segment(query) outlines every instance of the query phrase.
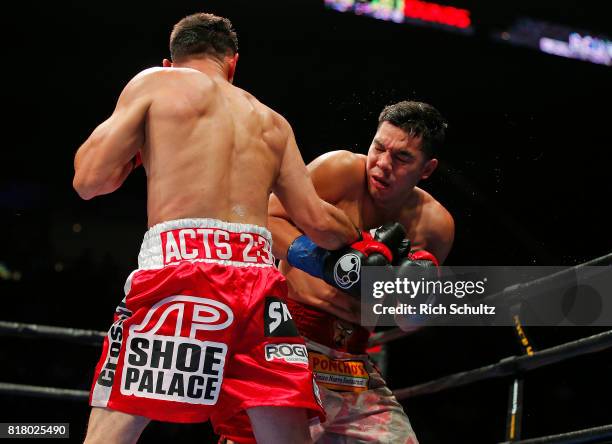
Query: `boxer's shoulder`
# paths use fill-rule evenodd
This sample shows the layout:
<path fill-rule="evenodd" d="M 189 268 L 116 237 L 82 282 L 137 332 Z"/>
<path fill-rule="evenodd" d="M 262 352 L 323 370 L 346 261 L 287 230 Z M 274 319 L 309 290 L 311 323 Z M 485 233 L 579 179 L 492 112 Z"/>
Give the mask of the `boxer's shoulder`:
<path fill-rule="evenodd" d="M 359 155 L 345 150 L 339 150 L 326 153 L 313 160 L 308 166 L 309 171 L 314 184 L 317 191 L 322 198 L 333 203 L 351 196 L 354 194 L 357 195 L 362 192 L 362 186 L 365 180 L 365 162 Z"/>
<path fill-rule="evenodd" d="M 416 229 L 418 233 L 417 238 L 424 244 L 420 246 L 430 251 L 442 262 L 448 253 L 453 242 L 455 229 L 454 220 L 451 214 L 442 204 L 426 191 L 415 186 L 415 190 L 419 195 L 419 202 L 420 207 L 417 211 L 420 215 Z"/>
<path fill-rule="evenodd" d="M 272 147 L 277 147 L 282 150 L 285 150 L 290 142 L 295 137 L 291 125 L 284 116 L 266 105 L 260 102 L 255 97 L 251 96 L 253 107 L 258 116 L 259 122 L 261 123 L 263 139 Z"/>
<path fill-rule="evenodd" d="M 184 83 L 186 87 L 191 83 L 197 83 L 211 87 L 216 84 L 206 73 L 190 68 L 181 68 L 175 67 L 171 68 L 157 67 L 153 67 L 144 70 L 135 75 L 130 82 L 130 84 L 139 84 L 137 85 L 151 84 L 175 86 L 175 82 L 179 82 Z"/>
<path fill-rule="evenodd" d="M 454 224 L 452 216 L 448 210 L 436 199 L 431 194 L 419 187 L 415 187 L 414 189 L 417 194 L 418 192 L 418 211 L 421 215 L 421 217 L 426 225 L 440 229 L 444 229 Z"/>
<path fill-rule="evenodd" d="M 178 104 L 184 102 L 203 104 L 214 95 L 217 85 L 208 75 L 190 68 L 164 68 L 154 67 L 142 71 L 130 80 L 122 92 L 122 96 L 130 95 L 134 97 L 147 98 L 152 101 L 161 100 L 166 105 L 170 103 Z M 167 100 L 171 98 L 171 103 Z"/>
<path fill-rule="evenodd" d="M 127 84 L 124 88 L 119 99 L 129 95 L 136 95 L 141 96 L 145 94 L 154 92 L 159 81 L 160 75 L 162 68 L 150 68 L 142 71 L 135 75 Z"/>
<path fill-rule="evenodd" d="M 265 122 L 270 126 L 280 131 L 284 134 L 293 132 L 291 125 L 285 117 L 281 114 L 268 106 L 257 100 L 254 96 L 250 95 L 250 93 L 247 93 L 257 112 L 260 113 Z"/>
<path fill-rule="evenodd" d="M 329 174 L 334 174 L 336 179 L 342 178 L 344 180 L 356 177 L 362 178 L 364 174 L 365 162 L 365 156 L 345 150 L 336 150 L 325 153 L 314 160 L 309 164 L 309 170 L 323 170 Z"/>

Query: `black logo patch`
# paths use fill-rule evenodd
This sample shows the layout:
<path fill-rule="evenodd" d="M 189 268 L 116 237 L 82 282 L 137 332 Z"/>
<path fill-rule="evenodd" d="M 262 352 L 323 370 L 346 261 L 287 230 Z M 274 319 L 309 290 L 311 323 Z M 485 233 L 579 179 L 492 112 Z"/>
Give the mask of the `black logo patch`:
<path fill-rule="evenodd" d="M 265 301 L 264 318 L 264 335 L 267 337 L 292 337 L 299 336 L 299 334 L 286 304 L 278 298 L 274 297 L 266 297 Z"/>

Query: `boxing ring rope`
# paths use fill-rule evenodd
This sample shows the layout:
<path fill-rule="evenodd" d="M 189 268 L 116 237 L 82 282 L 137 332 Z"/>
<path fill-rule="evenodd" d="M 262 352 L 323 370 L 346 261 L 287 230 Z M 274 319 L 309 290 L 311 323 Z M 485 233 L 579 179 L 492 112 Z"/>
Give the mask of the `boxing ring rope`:
<path fill-rule="evenodd" d="M 0 394 L 28 396 L 40 398 L 48 398 L 62 400 L 66 400 L 87 401 L 89 396 L 89 391 L 81 390 L 58 388 L 8 383 L 0 382 Z"/>
<path fill-rule="evenodd" d="M 453 374 L 417 385 L 395 390 L 394 393 L 398 400 L 403 400 L 466 385 L 484 380 L 522 374 L 529 371 L 580 356 L 605 350 L 612 347 L 612 330 L 538 351 L 530 355 L 512 356 L 503 359 L 496 363 L 474 369 Z M 106 333 L 99 331 L 0 321 L 0 335 L 11 336 L 49 338 L 97 346 L 101 345 Z M 523 295 L 525 289 L 531 289 L 558 279 L 568 277 L 582 267 L 598 265 L 607 265 L 612 263 L 612 252 L 574 267 L 531 281 L 510 286 L 482 300 L 490 301 L 511 296 L 514 302 L 531 297 L 535 294 Z M 602 442 L 612 437 L 612 424 L 582 430 L 530 439 L 506 441 L 502 444 L 573 443 Z M 89 395 L 89 391 L 37 386 L 0 382 L 0 394 L 28 396 L 67 400 L 86 401 Z M 373 334 L 370 340 L 370 346 L 379 345 L 396 340 L 425 328 L 420 326 L 407 331 L 393 329 Z"/>
<path fill-rule="evenodd" d="M 394 391 L 395 396 L 400 400 L 416 397 L 470 384 L 479 381 L 495 378 L 515 375 L 583 355 L 598 352 L 612 347 L 612 330 L 542 350 L 531 355 L 512 356 L 503 359 L 496 363 L 471 370 L 457 373 L 424 383 Z"/>
<path fill-rule="evenodd" d="M 545 443 L 566 444 L 590 443 L 595 442 L 605 442 L 600 440 L 602 439 L 609 443 L 612 438 L 612 425 L 606 425 L 567 433 L 515 441 L 506 441 L 499 444 L 541 444 Z"/>
<path fill-rule="evenodd" d="M 514 356 L 503 359 L 497 363 L 467 371 L 457 373 L 418 385 L 393 391 L 395 396 L 401 400 L 434 393 L 488 379 L 514 375 L 583 355 L 598 352 L 612 347 L 612 330 L 536 352 L 532 355 Z M 103 332 L 0 321 L 0 334 L 18 336 L 23 332 L 31 337 L 49 337 L 48 332 L 52 338 L 94 345 L 99 345 L 105 335 Z M 63 400 L 86 401 L 89 395 L 89 391 L 8 383 L 0 382 L 0 394 L 27 396 Z M 612 424 L 604 426 L 545 437 L 516 441 L 508 441 L 503 444 L 512 443 L 578 443 L 595 442 L 612 437 Z"/>
<path fill-rule="evenodd" d="M 23 337 L 43 337 L 62 340 L 84 344 L 97 346 L 101 345 L 106 334 L 105 332 L 89 330 L 70 328 L 50 326 L 12 322 L 0 321 L 0 335 Z"/>
<path fill-rule="evenodd" d="M 514 375 L 583 355 L 598 352 L 612 347 L 612 330 L 583 338 L 536 352 L 531 355 L 512 356 L 502 359 L 497 363 L 466 371 L 457 373 L 410 387 L 395 390 L 394 394 L 400 400 L 408 399 L 414 397 L 434 393 L 484 380 Z M 98 331 L 56 327 L 0 321 L 0 334 L 13 336 L 46 337 L 90 345 L 100 345 L 106 333 Z M 74 399 L 81 397 L 87 398 L 87 391 L 51 388 L 46 392 L 43 387 L 4 383 L 0 383 L 0 393 L 29 394 L 38 394 L 47 397 L 57 397 L 61 392 Z"/>

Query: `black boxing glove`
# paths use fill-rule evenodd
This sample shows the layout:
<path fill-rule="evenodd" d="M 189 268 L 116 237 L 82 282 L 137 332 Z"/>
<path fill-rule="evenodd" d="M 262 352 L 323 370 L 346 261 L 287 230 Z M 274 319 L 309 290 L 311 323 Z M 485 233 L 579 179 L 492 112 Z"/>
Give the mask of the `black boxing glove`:
<path fill-rule="evenodd" d="M 394 260 L 392 265 L 397 266 L 403 260 L 407 257 L 411 250 L 411 242 L 408 238 L 404 238 L 400 243 L 398 247 L 393 251 L 394 255 Z"/>
<path fill-rule="evenodd" d="M 401 256 L 401 257 L 405 256 L 406 252 L 402 252 L 401 248 L 404 244 L 406 233 L 403 225 L 397 222 L 393 222 L 382 225 L 374 231 L 374 239 L 386 245 L 393 253 L 393 263 Z M 385 263 L 380 265 L 386 265 Z"/>
<path fill-rule="evenodd" d="M 401 259 L 397 262 L 398 266 L 403 267 L 410 267 L 414 266 L 425 267 L 439 267 L 439 263 L 436 257 L 431 253 L 425 250 L 419 249 L 417 250 L 411 250 L 405 257 Z"/>
<path fill-rule="evenodd" d="M 439 277 L 439 263 L 436 257 L 431 253 L 425 250 L 412 250 L 403 258 L 396 262 L 397 268 L 397 277 L 410 277 L 419 274 L 423 275 L 423 277 Z M 424 270 L 415 273 L 413 267 L 430 268 L 431 271 L 429 271 L 423 274 Z"/>
<path fill-rule="evenodd" d="M 436 257 L 431 253 L 425 250 L 418 250 L 410 250 L 405 256 L 394 262 L 395 268 L 396 276 L 400 278 L 407 278 L 413 280 L 421 278 L 431 279 L 440 277 L 439 263 Z M 414 268 L 418 266 L 418 270 Z"/>
<path fill-rule="evenodd" d="M 425 250 L 413 250 L 408 252 L 405 256 L 397 261 L 396 276 L 400 278 L 407 278 L 411 280 L 417 280 L 424 277 L 427 280 L 434 279 L 438 279 L 440 275 L 439 263 L 436 257 L 431 253 Z M 427 317 L 417 314 L 395 314 L 395 321 L 400 329 L 406 331 L 410 331 L 417 327 L 422 326 Z M 420 302 L 428 304 L 434 304 L 439 296 L 434 293 L 430 295 L 425 294 L 425 300 Z M 398 303 L 403 302 L 398 299 Z"/>

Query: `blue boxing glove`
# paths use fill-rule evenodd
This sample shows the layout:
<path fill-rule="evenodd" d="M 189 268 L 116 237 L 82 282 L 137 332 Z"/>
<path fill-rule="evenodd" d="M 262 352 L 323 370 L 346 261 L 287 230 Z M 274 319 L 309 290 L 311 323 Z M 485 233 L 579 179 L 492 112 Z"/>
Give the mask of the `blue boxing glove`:
<path fill-rule="evenodd" d="M 393 258 L 391 251 L 385 244 L 376 240 L 367 232 L 361 232 L 361 239 L 348 246 L 332 251 L 318 247 L 311 239 L 304 235 L 295 239 L 290 246 L 287 253 L 287 260 L 290 265 L 324 281 L 332 286 L 350 294 L 355 297 L 360 298 L 360 290 L 361 270 L 363 266 L 384 265 L 391 263 Z"/>

